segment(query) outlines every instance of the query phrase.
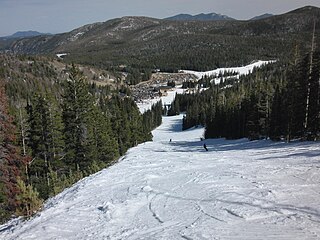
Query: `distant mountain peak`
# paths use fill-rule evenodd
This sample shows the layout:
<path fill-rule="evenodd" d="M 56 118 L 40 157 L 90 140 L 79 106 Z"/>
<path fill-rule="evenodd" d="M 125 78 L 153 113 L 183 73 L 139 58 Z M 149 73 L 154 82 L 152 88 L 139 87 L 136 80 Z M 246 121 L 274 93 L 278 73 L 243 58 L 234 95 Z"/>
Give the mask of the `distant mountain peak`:
<path fill-rule="evenodd" d="M 319 12 L 320 8 L 313 6 L 305 6 L 294 10 L 288 13 L 299 13 L 297 14 L 302 13 L 315 12 Z"/>
<path fill-rule="evenodd" d="M 268 18 L 274 16 L 273 14 L 266 13 L 258 16 L 256 16 L 250 19 L 251 20 L 256 20 Z"/>
<path fill-rule="evenodd" d="M 30 30 L 28 31 L 19 31 L 9 36 L 4 37 L 7 38 L 19 38 L 32 37 L 44 35 L 52 35 L 49 33 L 42 33 L 35 31 Z"/>
<path fill-rule="evenodd" d="M 234 19 L 230 17 L 225 15 L 219 14 L 212 12 L 213 13 L 204 14 L 206 13 L 201 13 L 196 15 L 184 14 L 180 14 L 170 17 L 164 19 L 168 20 L 182 20 L 180 21 L 189 20 L 208 21 L 227 20 L 234 20 Z"/>

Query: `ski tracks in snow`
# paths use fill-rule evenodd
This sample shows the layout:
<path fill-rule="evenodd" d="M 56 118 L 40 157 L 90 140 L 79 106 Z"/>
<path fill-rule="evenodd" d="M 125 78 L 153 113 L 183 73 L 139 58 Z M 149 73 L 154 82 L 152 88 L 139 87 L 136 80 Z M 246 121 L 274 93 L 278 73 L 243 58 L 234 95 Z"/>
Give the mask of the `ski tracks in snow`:
<path fill-rule="evenodd" d="M 86 178 L 47 202 L 43 211 L 27 222 L 13 221 L 0 227 L 0 239 L 12 240 L 27 239 L 67 239 L 74 240 L 155 239 L 185 239 L 189 240 L 204 239 L 320 239 L 320 179 L 318 158 L 320 151 L 318 143 L 298 143 L 288 144 L 265 141 L 250 142 L 246 140 L 227 141 L 222 139 L 200 141 L 204 130 L 200 128 L 180 132 L 181 116 L 163 118 L 164 122 L 154 133 L 154 141 L 141 144 L 131 150 L 116 164 L 98 173 Z M 204 142 L 208 148 L 208 153 L 203 148 Z"/>

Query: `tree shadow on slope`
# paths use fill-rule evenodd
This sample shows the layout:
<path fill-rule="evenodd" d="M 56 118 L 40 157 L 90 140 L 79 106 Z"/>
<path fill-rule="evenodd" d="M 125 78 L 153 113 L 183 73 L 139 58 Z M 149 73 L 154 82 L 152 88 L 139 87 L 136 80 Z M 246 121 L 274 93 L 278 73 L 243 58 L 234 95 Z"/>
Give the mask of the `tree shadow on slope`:
<path fill-rule="evenodd" d="M 204 142 L 202 141 L 179 141 L 170 143 L 174 148 L 174 151 L 179 152 L 206 152 L 206 151 L 203 146 Z"/>
<path fill-rule="evenodd" d="M 175 119 L 177 120 L 173 120 L 172 123 L 167 130 L 171 132 L 182 132 L 182 126 L 181 119 Z"/>
<path fill-rule="evenodd" d="M 209 153 L 216 152 L 249 150 L 261 150 L 261 155 L 266 154 L 274 154 L 273 156 L 264 158 L 260 158 L 261 160 L 277 158 L 299 157 L 303 157 L 310 158 L 320 156 L 320 142 L 305 142 L 297 141 L 288 143 L 286 142 L 276 142 L 269 140 L 261 140 L 249 141 L 248 139 L 228 140 L 220 138 L 221 139 L 206 139 L 201 141 L 199 136 L 199 140 L 191 141 L 174 141 L 169 143 L 176 149 L 173 151 L 182 152 L 206 152 L 203 146 L 205 143 Z M 163 131 L 168 131 L 169 136 L 171 131 L 171 133 L 185 133 L 190 132 L 194 130 L 194 128 L 182 131 L 182 119 L 176 119 L 171 122 L 170 126 Z M 283 153 L 288 150 L 287 154 Z M 281 153 L 281 155 L 279 156 L 276 155 Z"/>
<path fill-rule="evenodd" d="M 213 146 L 216 151 L 249 150 L 268 150 L 270 154 L 273 152 L 277 152 L 277 150 L 284 150 L 289 149 L 287 150 L 306 152 L 310 151 L 310 149 L 317 149 L 314 151 L 308 153 L 312 154 L 309 156 L 320 155 L 320 142 L 293 142 L 289 143 L 285 142 L 274 142 L 270 140 L 262 140 L 250 141 L 246 139 L 233 140 L 215 139 L 207 139 L 206 141 L 208 146 Z M 299 155 L 299 152 L 298 152 L 293 155 Z"/>
<path fill-rule="evenodd" d="M 215 139 L 207 139 L 203 141 L 199 140 L 200 141 L 179 141 L 171 143 L 177 151 L 182 152 L 206 152 L 203 146 L 205 143 L 209 153 L 215 152 L 236 151 L 248 150 L 246 151 L 254 150 L 258 154 L 274 154 L 270 157 L 262 158 L 260 159 L 263 160 L 277 158 L 300 157 L 310 158 L 320 156 L 320 144 L 316 142 L 295 142 L 291 143 L 281 142 L 273 142 L 268 140 L 264 140 L 250 141 L 246 139 L 235 140 Z M 281 155 L 279 156 L 276 155 L 281 153 Z"/>

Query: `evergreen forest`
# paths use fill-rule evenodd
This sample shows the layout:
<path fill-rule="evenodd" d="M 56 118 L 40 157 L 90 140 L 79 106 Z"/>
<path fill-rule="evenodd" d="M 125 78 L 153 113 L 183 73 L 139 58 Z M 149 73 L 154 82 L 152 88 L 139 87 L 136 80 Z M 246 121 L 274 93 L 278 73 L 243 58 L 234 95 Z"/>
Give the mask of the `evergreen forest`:
<path fill-rule="evenodd" d="M 168 115 L 175 115 L 184 112 L 183 129 L 187 129 L 199 125 L 205 126 L 205 138 L 223 138 L 232 139 L 247 138 L 251 140 L 263 139 L 284 140 L 289 142 L 293 140 L 319 140 L 320 136 L 319 127 L 320 108 L 319 104 L 320 52 L 318 47 L 308 51 L 300 45 L 296 45 L 292 52 L 292 56 L 289 62 L 279 60 L 275 62 L 253 70 L 251 74 L 237 78 L 226 78 L 218 84 L 213 84 L 212 76 L 205 76 L 193 85 L 197 86 L 199 90 L 193 94 L 178 94 L 168 111 Z M 210 86 L 204 91 L 199 91 L 203 85 Z"/>
<path fill-rule="evenodd" d="M 276 141 L 320 141 L 320 42 L 317 37 L 320 31 L 320 8 L 306 7 L 291 12 L 266 19 L 247 21 L 192 21 L 182 22 L 139 17 L 125 17 L 79 28 L 68 33 L 11 40 L 0 39 L 0 224 L 16 216 L 30 217 L 42 208 L 44 200 L 56 195 L 79 180 L 113 164 L 126 154 L 128 149 L 144 142 L 152 140 L 152 130 L 161 124 L 163 115 L 173 116 L 183 113 L 183 130 L 201 125 L 205 127 L 205 138 L 247 139 L 252 140 L 270 139 Z M 194 93 L 177 94 L 170 106 L 163 109 L 161 100 L 149 110 L 141 114 L 131 94 L 132 86 L 151 79 L 154 72 L 178 73 L 181 69 L 205 71 L 223 67 L 243 66 L 258 60 L 275 60 L 271 63 L 255 69 L 249 74 L 240 76 L 233 72 L 222 72 L 217 76 L 204 76 L 197 81 L 185 80 L 181 87 Z M 107 84 L 99 79 L 109 75 L 114 76 L 113 83 Z M 92 80 L 87 77 L 83 66 L 91 67 Z M 168 86 L 176 87 L 174 80 L 164 79 Z M 59 57 L 56 53 L 63 53 L 64 58 Z M 220 78 L 219 84 L 214 83 Z"/>
<path fill-rule="evenodd" d="M 12 216 L 31 216 L 40 209 L 44 200 L 57 194 L 77 181 L 112 164 L 125 154 L 128 148 L 152 139 L 151 130 L 161 124 L 162 106 L 161 101 L 142 115 L 134 102 L 129 96 L 120 94 L 121 87 L 113 89 L 89 83 L 79 68 L 73 65 L 66 66 L 64 78 L 59 75 L 55 69 L 46 58 L 6 55 L 0 55 L 0 166 L 1 170 L 0 181 L 0 222 L 4 222 Z"/>

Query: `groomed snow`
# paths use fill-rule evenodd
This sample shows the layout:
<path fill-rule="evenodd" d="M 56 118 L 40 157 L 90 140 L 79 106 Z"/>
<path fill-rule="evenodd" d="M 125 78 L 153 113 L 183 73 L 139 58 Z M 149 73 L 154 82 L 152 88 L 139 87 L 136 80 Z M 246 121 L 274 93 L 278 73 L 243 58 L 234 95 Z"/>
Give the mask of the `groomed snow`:
<path fill-rule="evenodd" d="M 0 226 L 0 239 L 6 240 L 57 239 L 83 240 L 130 239 L 164 240 L 189 239 L 298 239 L 320 239 L 320 164 L 319 160 L 320 150 L 319 143 L 299 142 L 289 144 L 266 141 L 250 141 L 244 140 L 228 141 L 220 139 L 200 141 L 204 129 L 198 128 L 181 132 L 181 116 L 165 117 L 161 126 L 154 131 L 154 141 L 145 143 L 133 148 L 115 165 L 98 173 L 84 179 L 46 203 L 44 210 L 32 219 L 25 222 L 13 221 L 9 224 Z M 204 141 L 210 151 L 206 152 L 203 147 Z"/>
<path fill-rule="evenodd" d="M 219 68 L 214 70 L 204 72 L 200 72 L 188 70 L 182 70 L 182 72 L 187 73 L 193 74 L 199 78 L 197 79 L 200 79 L 205 76 L 218 75 L 219 75 L 219 73 L 229 72 L 233 72 L 237 73 L 236 77 L 238 77 L 241 75 L 247 75 L 252 72 L 254 68 L 258 68 L 264 65 L 275 62 L 275 61 L 272 60 L 268 61 L 264 61 L 260 60 L 246 66 L 240 67 L 223 68 Z M 215 82 L 217 85 L 220 81 L 218 77 L 218 82 Z"/>
<path fill-rule="evenodd" d="M 61 54 L 57 54 L 55 55 L 59 58 L 63 58 L 63 57 L 68 55 L 68 53 L 59 53 Z"/>
<path fill-rule="evenodd" d="M 254 68 L 258 68 L 271 63 L 276 62 L 273 60 L 267 61 L 263 61 L 259 60 L 251 64 L 241 67 L 221 68 L 205 72 L 200 72 L 188 70 L 181 70 L 181 72 L 187 73 L 195 75 L 198 79 L 200 79 L 205 76 L 210 76 L 214 75 L 218 76 L 220 74 L 218 73 L 230 72 L 234 72 L 236 75 L 233 76 L 223 77 L 223 81 L 230 78 L 238 78 L 242 75 L 247 75 L 252 72 Z M 148 110 L 151 109 L 152 104 L 154 104 L 160 100 L 160 98 L 153 98 L 155 99 L 140 100 L 142 101 L 136 103 L 141 113 L 143 113 Z M 169 105 L 174 99 L 176 93 L 183 94 L 185 89 L 181 89 L 182 85 L 181 86 L 177 86 L 174 91 L 169 91 L 167 96 L 163 97 L 161 97 L 163 104 Z M 218 77 L 213 79 L 215 84 L 219 84 L 221 80 L 222 79 Z M 232 85 L 229 85 L 224 88 L 230 87 Z"/>
<path fill-rule="evenodd" d="M 151 109 L 152 105 L 156 103 L 161 100 L 163 105 L 170 105 L 171 103 L 174 99 L 176 94 L 182 94 L 184 93 L 184 89 L 180 88 L 182 86 L 176 86 L 178 87 L 171 91 L 168 91 L 167 96 L 159 97 L 161 98 L 147 99 L 143 100 L 139 102 L 137 102 L 137 106 L 138 106 L 140 112 L 143 113 L 146 111 Z"/>

